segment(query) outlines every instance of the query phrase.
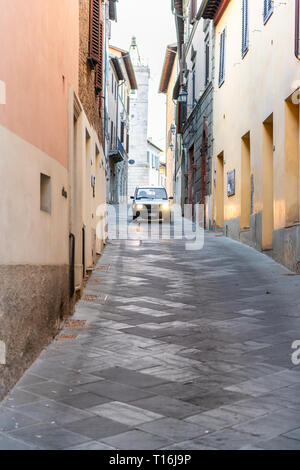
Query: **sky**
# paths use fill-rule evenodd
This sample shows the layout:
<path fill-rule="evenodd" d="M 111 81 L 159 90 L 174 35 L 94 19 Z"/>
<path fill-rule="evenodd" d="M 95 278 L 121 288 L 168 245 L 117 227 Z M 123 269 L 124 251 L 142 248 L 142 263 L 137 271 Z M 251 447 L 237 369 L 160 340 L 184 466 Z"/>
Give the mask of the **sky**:
<path fill-rule="evenodd" d="M 176 35 L 174 18 L 171 11 L 171 0 L 119 0 L 117 5 L 118 21 L 112 24 L 112 35 L 111 44 L 126 50 L 128 50 L 130 45 L 132 36 L 136 36 L 141 58 L 149 65 L 151 73 L 149 99 L 149 124 L 148 137 L 152 137 L 154 143 L 159 146 L 162 150 L 165 150 L 165 106 L 166 100 L 165 95 L 158 93 L 161 74 L 167 45 L 176 42 Z"/>

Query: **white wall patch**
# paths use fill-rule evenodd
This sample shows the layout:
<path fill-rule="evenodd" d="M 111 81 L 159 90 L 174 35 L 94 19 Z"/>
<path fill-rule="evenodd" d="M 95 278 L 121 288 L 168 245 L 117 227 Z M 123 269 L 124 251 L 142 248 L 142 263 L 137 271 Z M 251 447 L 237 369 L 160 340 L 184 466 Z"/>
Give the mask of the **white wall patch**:
<path fill-rule="evenodd" d="M 5 105 L 6 103 L 6 86 L 5 82 L 4 82 L 0 80 L 0 105 Z"/>
<path fill-rule="evenodd" d="M 2 341 L 0 341 L 0 365 L 5 365 L 6 363 L 6 346 L 4 342 Z"/>

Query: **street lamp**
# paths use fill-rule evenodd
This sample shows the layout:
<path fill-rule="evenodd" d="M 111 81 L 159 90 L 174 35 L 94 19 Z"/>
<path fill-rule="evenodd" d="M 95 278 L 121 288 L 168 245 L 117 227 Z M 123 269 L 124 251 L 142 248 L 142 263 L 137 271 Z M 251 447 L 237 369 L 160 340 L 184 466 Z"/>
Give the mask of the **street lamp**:
<path fill-rule="evenodd" d="M 180 93 L 178 98 L 178 102 L 181 103 L 186 104 L 188 100 L 188 92 L 184 89 L 182 89 Z"/>

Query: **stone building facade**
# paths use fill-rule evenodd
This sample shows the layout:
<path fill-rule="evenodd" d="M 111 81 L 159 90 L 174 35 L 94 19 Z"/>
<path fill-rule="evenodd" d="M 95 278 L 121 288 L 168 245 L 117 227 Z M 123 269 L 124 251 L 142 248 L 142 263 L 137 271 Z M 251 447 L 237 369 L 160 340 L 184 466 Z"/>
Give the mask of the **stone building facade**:
<path fill-rule="evenodd" d="M 108 157 L 109 161 L 108 166 L 109 181 L 108 194 L 108 201 L 113 204 L 117 204 L 127 202 L 128 196 L 128 169 L 130 157 L 129 146 L 130 106 L 130 94 L 137 90 L 137 85 L 134 71 L 129 52 L 114 46 L 109 46 L 109 68 L 107 92 L 108 112 L 108 124 L 109 144 Z"/>
<path fill-rule="evenodd" d="M 79 50 L 79 98 L 85 111 L 87 117 L 91 126 L 97 130 L 98 137 L 102 147 L 104 138 L 103 133 L 103 92 L 103 88 L 98 90 L 97 90 L 95 86 L 97 79 L 96 75 L 97 71 L 96 67 L 88 60 L 89 56 L 90 40 L 90 0 L 79 0 L 79 31 L 80 35 Z M 105 36 L 104 36 L 107 18 L 107 7 L 110 3 L 102 3 L 100 0 L 101 8 L 101 16 L 100 20 L 103 38 L 102 49 L 102 60 L 104 60 L 104 44 Z"/>
<path fill-rule="evenodd" d="M 178 73 L 178 53 L 176 44 L 171 44 L 167 46 L 160 82 L 159 92 L 165 94 L 166 98 L 166 136 L 165 159 L 165 167 L 166 187 L 169 197 L 172 197 L 176 196 L 176 159 L 175 161 L 176 153 L 176 141 L 175 137 L 176 131 L 176 106 L 173 99 L 173 92 Z"/>
<path fill-rule="evenodd" d="M 195 0 L 189 0 L 188 2 L 178 1 L 174 2 L 177 28 L 178 50 L 182 52 L 179 56 L 179 74 L 174 89 L 173 98 L 177 99 L 177 155 L 176 160 L 180 166 L 180 171 L 176 170 L 180 176 L 180 201 L 183 208 L 188 204 L 191 208 L 191 215 L 195 216 L 194 205 L 199 204 L 205 205 L 205 226 L 209 228 L 211 216 L 211 201 L 213 173 L 212 168 L 213 140 L 213 99 L 214 55 L 214 27 L 211 20 L 203 18 L 202 2 Z"/>
<path fill-rule="evenodd" d="M 106 169 L 103 145 L 103 121 L 101 101 L 104 44 L 111 5 L 111 1 L 90 0 L 28 0 L 24 10 L 24 0 L 10 0 L 0 18 L 0 80 L 8 85 L 5 100 L 0 100 L 0 179 L 2 194 L 0 209 L 1 224 L 0 269 L 0 399 L 6 394 L 41 351 L 59 330 L 61 321 L 73 311 L 74 302 L 82 290 L 84 279 L 93 268 L 105 241 L 105 216 L 98 209 L 106 200 Z"/>

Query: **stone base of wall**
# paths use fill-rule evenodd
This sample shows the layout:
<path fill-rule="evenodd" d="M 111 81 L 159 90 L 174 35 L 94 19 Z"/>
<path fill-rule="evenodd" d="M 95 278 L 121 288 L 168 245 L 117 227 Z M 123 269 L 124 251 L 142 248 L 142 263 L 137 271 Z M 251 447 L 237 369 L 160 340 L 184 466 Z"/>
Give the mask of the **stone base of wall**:
<path fill-rule="evenodd" d="M 22 376 L 25 371 L 39 355 L 43 348 L 47 346 L 59 330 L 61 322 L 70 312 L 69 293 L 69 266 L 62 266 L 0 265 L 0 341 L 5 344 L 6 352 L 6 365 L 0 365 L 0 399 L 1 401 Z"/>
<path fill-rule="evenodd" d="M 293 271 L 300 273 L 300 228 L 299 224 L 294 226 L 274 231 L 273 238 L 273 245 L 272 256 L 276 261 L 280 262 L 289 268 Z"/>
<path fill-rule="evenodd" d="M 273 232 L 273 247 L 274 248 L 263 252 L 296 273 L 300 273 L 300 225 L 290 226 Z M 259 251 L 262 251 L 262 212 L 251 216 L 250 229 L 240 230 L 240 218 L 225 221 L 223 230 L 219 228 L 213 223 L 210 228 L 215 231 L 223 231 L 224 235 L 241 242 Z"/>

